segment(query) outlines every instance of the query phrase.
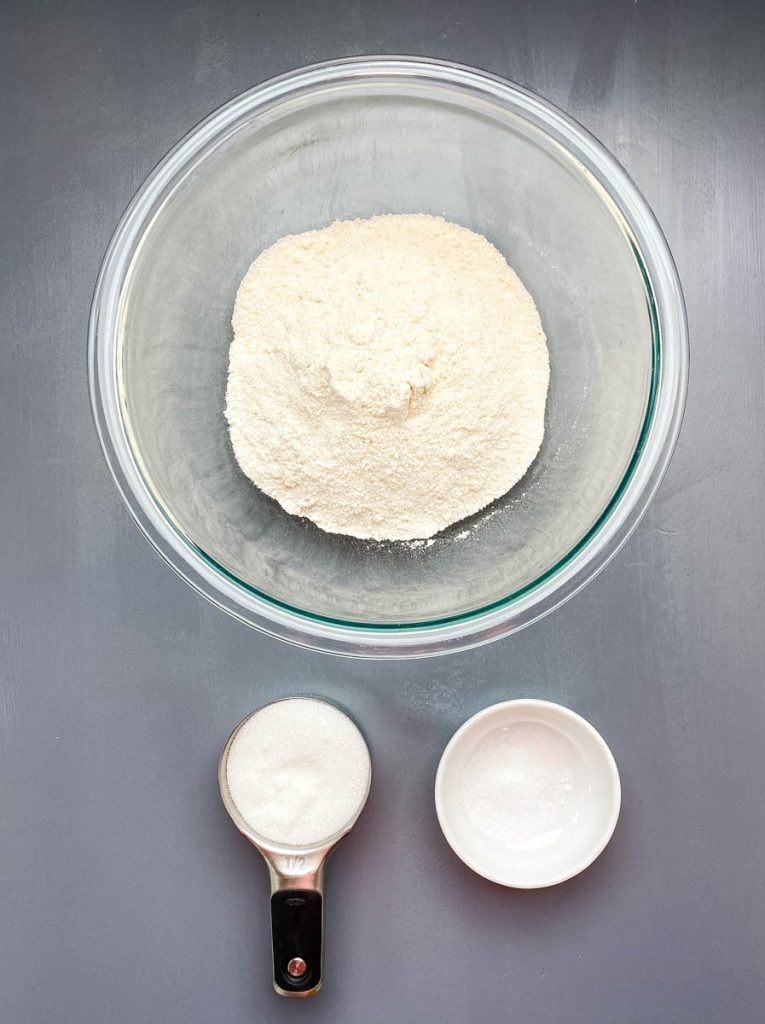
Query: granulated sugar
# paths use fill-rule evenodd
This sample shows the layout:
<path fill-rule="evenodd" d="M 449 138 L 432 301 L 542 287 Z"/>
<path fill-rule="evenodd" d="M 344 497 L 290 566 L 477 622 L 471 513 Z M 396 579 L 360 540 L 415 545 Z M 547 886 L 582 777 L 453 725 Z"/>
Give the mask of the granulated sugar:
<path fill-rule="evenodd" d="M 324 701 L 307 698 L 294 698 L 267 705 L 246 721 L 236 734 L 228 755 L 226 777 L 230 796 L 245 822 L 260 836 L 273 842 L 293 846 L 319 844 L 344 828 L 356 815 L 365 798 L 371 771 L 368 749 L 358 729 L 344 713 Z"/>
<path fill-rule="evenodd" d="M 463 796 L 470 820 L 480 832 L 506 846 L 527 842 L 549 833 L 560 819 L 573 789 L 575 756 L 569 740 L 552 729 L 532 722 L 521 722 L 490 731 L 476 746 L 466 762 L 462 782 Z"/>

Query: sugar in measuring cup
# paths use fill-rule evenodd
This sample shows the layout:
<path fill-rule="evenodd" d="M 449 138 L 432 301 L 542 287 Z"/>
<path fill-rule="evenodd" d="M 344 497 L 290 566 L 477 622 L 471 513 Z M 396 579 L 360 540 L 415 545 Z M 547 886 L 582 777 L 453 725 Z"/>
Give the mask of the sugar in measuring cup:
<path fill-rule="evenodd" d="M 225 744 L 218 768 L 222 800 L 239 831 L 260 851 L 268 866 L 271 884 L 271 912 L 274 989 L 282 996 L 303 997 L 315 994 L 321 986 L 323 966 L 324 866 L 329 853 L 355 822 L 366 803 L 371 781 L 371 760 L 365 740 L 354 722 L 335 705 L 313 697 L 292 697 L 266 704 L 241 720 Z"/>

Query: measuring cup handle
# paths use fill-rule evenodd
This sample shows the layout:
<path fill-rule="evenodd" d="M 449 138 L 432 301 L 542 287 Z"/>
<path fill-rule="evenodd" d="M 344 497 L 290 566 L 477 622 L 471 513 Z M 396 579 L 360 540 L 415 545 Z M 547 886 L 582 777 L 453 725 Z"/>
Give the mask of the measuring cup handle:
<path fill-rule="evenodd" d="M 273 891 L 271 898 L 271 909 L 274 985 L 278 993 L 286 996 L 303 997 L 314 994 L 320 988 L 322 969 L 323 914 L 322 893 L 314 889 L 298 889 L 290 888 Z"/>

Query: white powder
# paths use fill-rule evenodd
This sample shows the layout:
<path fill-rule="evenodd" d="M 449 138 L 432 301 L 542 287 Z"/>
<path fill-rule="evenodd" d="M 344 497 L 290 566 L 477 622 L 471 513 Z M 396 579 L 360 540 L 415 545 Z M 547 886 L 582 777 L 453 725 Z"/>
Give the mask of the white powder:
<path fill-rule="evenodd" d="M 469 818 L 480 832 L 507 847 L 543 837 L 563 819 L 567 803 L 573 791 L 575 756 L 569 740 L 552 729 L 532 722 L 521 722 L 492 730 L 479 742 L 466 763 L 462 780 L 462 791 Z"/>
<path fill-rule="evenodd" d="M 357 814 L 364 802 L 370 779 L 371 767 L 367 746 L 357 727 L 343 712 L 326 702 L 309 698 L 292 698 L 267 705 L 245 721 L 232 742 L 226 766 L 226 780 L 231 798 L 245 822 L 260 836 L 273 842 L 293 846 L 306 846 L 323 842 L 344 828 Z"/>
<path fill-rule="evenodd" d="M 291 513 L 307 517 L 327 531 L 374 539 L 423 539 L 478 511 L 510 489 L 525 473 L 542 444 L 549 367 L 546 341 L 533 300 L 498 250 L 479 234 L 429 215 L 393 215 L 336 223 L 327 229 L 284 237 L 256 258 L 240 285 L 234 309 L 226 410 L 234 453 L 245 475 Z"/>

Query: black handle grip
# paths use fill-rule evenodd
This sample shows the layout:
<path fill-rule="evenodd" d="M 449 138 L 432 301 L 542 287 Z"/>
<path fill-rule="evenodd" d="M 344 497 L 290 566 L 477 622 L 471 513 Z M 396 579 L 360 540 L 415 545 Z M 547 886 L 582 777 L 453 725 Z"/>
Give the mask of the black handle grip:
<path fill-rule="evenodd" d="M 318 988 L 321 981 L 323 916 L 322 897 L 317 890 L 287 889 L 274 892 L 271 897 L 271 908 L 274 982 L 277 988 L 288 994 L 306 994 Z"/>

